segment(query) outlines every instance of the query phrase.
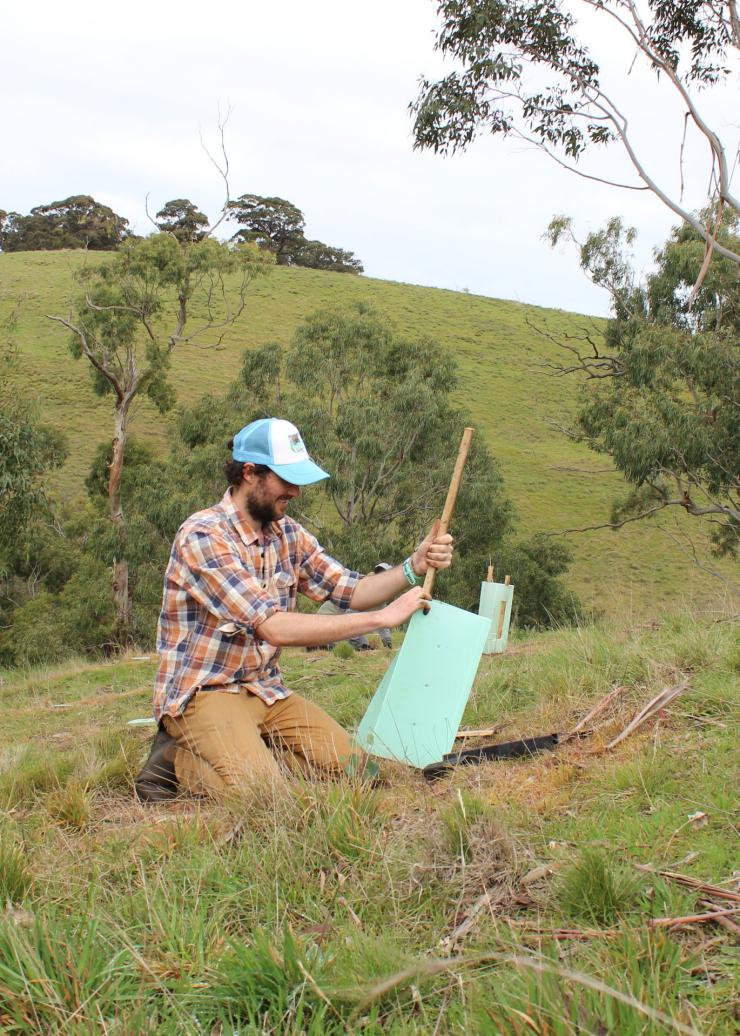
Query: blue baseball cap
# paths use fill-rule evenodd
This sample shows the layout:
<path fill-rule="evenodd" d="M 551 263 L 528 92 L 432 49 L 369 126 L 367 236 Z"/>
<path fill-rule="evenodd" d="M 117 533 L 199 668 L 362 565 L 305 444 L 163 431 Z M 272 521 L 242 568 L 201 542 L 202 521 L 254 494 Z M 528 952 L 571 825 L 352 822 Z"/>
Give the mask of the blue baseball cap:
<path fill-rule="evenodd" d="M 234 461 L 267 465 L 276 475 L 288 482 L 301 487 L 331 477 L 310 458 L 298 429 L 289 421 L 273 418 L 264 418 L 253 422 L 241 429 L 234 438 L 232 454 Z"/>

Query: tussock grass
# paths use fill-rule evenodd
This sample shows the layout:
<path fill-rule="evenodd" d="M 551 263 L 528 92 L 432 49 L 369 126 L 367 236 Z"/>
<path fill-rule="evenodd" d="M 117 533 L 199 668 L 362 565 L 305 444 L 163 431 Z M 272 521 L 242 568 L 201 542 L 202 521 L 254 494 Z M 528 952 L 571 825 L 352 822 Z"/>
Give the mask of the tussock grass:
<path fill-rule="evenodd" d="M 46 799 L 46 806 L 49 813 L 54 819 L 64 826 L 76 831 L 82 831 L 90 821 L 92 807 L 90 793 L 87 785 L 77 780 L 70 780 L 66 785 L 53 791 Z"/>
<path fill-rule="evenodd" d="M 315 944 L 307 948 L 300 945 L 289 930 L 284 930 L 281 939 L 274 942 L 261 932 L 252 942 L 234 941 L 220 961 L 207 997 L 205 1008 L 199 1014 L 206 1024 L 226 1026 L 228 1031 L 239 1031 L 245 1024 L 256 1031 L 299 1032 L 312 1036 L 346 1032 L 342 1018 L 321 989 L 326 963 L 320 948 Z"/>
<path fill-rule="evenodd" d="M 11 1033 L 346 1033 L 459 1034 L 468 1033 L 666 1033 L 682 1026 L 715 1036 L 733 1031 L 732 999 L 736 994 L 729 933 L 709 925 L 674 931 L 647 930 L 646 920 L 701 910 L 696 893 L 633 867 L 646 862 L 723 882 L 737 866 L 734 815 L 736 632 L 729 624 L 701 620 L 663 622 L 639 630 L 605 625 L 519 639 L 511 656 L 483 661 L 464 726 L 504 726 L 499 738 L 566 729 L 616 685 L 622 688 L 590 738 L 534 758 L 461 769 L 433 786 L 402 765 L 382 764 L 387 786 L 374 789 L 355 779 L 327 784 L 297 773 L 285 790 L 255 787 L 248 796 L 221 803 L 187 800 L 150 808 L 134 802 L 129 781 L 147 752 L 151 731 L 126 728 L 125 720 L 146 710 L 134 694 L 143 674 L 130 664 L 68 668 L 7 678 L 3 708 L 17 745 L 0 759 L 3 834 L 0 845 L 0 922 L 0 1028 Z M 371 652 L 314 663 L 305 652 L 285 652 L 287 678 L 350 724 L 358 722 L 387 661 Z M 609 754 L 601 750 L 639 706 L 686 672 L 691 686 L 667 711 Z M 547 933 L 562 927 L 603 930 L 602 937 L 556 943 Z M 37 716 L 28 711 L 33 686 L 40 688 Z M 72 709 L 50 709 L 62 697 Z"/>
<path fill-rule="evenodd" d="M 76 752 L 66 752 L 53 755 L 31 744 L 24 749 L 0 776 L 0 808 L 11 809 L 32 804 L 40 795 L 58 788 L 63 785 L 80 764 L 80 754 Z"/>
<path fill-rule="evenodd" d="M 577 861 L 562 874 L 560 885 L 559 901 L 564 914 L 571 919 L 593 926 L 611 926 L 626 918 L 638 905 L 643 883 L 634 872 L 618 862 L 608 859 L 604 852 L 590 848 L 583 848 Z"/>
<path fill-rule="evenodd" d="M 19 903 L 26 897 L 33 884 L 33 874 L 26 854 L 10 832 L 0 829 L 0 904 Z"/>

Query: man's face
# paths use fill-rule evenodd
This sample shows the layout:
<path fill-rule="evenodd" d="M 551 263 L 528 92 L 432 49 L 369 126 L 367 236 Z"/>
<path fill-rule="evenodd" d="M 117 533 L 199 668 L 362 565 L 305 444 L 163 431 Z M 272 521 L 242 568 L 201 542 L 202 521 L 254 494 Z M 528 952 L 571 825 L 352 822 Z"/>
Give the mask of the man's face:
<path fill-rule="evenodd" d="M 285 481 L 272 472 L 260 476 L 254 475 L 248 482 L 246 490 L 246 505 L 251 517 L 263 527 L 274 521 L 278 521 L 285 516 L 287 507 L 291 500 L 300 495 L 300 487 Z"/>

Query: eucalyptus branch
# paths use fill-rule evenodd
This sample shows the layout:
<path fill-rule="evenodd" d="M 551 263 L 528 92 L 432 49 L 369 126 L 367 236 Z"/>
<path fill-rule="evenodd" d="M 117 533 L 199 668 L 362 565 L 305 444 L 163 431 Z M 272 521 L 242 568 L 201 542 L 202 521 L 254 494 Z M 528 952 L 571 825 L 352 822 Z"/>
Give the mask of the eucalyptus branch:
<path fill-rule="evenodd" d="M 594 380 L 625 376 L 626 370 L 616 356 L 601 355 L 595 342 L 586 331 L 580 338 L 564 333 L 561 339 L 525 318 L 528 327 L 536 333 L 561 349 L 568 351 L 576 357 L 576 362 L 569 365 L 542 360 L 538 366 L 543 369 L 552 371 L 551 377 L 558 377 L 576 372 L 585 373 L 589 380 Z M 570 344 L 571 340 L 586 341 L 593 351 L 589 354 L 584 354 L 575 346 Z"/>
<path fill-rule="evenodd" d="M 727 4 L 730 18 L 730 24 L 732 31 L 735 47 L 740 50 L 740 16 L 736 0 L 727 0 Z"/>
<path fill-rule="evenodd" d="M 619 529 L 628 524 L 633 522 L 642 520 L 666 508 L 670 504 L 667 502 L 663 502 L 647 509 L 636 515 L 632 515 L 617 522 L 608 522 L 591 525 L 544 532 L 543 535 L 549 537 L 594 531 L 598 531 L 604 529 Z"/>
<path fill-rule="evenodd" d="M 150 213 L 148 204 L 149 200 L 149 192 L 147 192 L 145 196 L 144 206 L 146 215 L 149 221 L 155 229 L 158 234 L 162 232 L 160 227 L 157 223 L 154 217 Z M 171 232 L 169 232 L 174 239 L 175 235 Z"/>
<path fill-rule="evenodd" d="M 705 227 L 689 210 L 685 209 L 671 198 L 648 173 L 632 145 L 629 134 L 629 122 L 611 98 L 599 88 L 594 87 L 562 63 L 553 60 L 552 67 L 558 71 L 575 87 L 587 94 L 589 90 L 595 91 L 595 96 L 591 96 L 591 102 L 606 120 L 612 125 L 640 179 L 667 207 L 696 230 L 707 244 L 713 239 Z M 726 158 L 718 139 L 700 118 L 699 113 L 692 109 L 692 118 L 707 136 L 713 151 L 726 174 Z M 722 245 L 715 243 L 715 252 L 740 265 L 740 253 L 736 253 Z M 628 25 L 611 10 L 600 3 L 595 3 L 599 10 L 605 11 L 622 24 L 639 45 L 639 41 Z M 740 204 L 724 190 L 722 196 L 739 212 Z M 537 55 L 524 46 L 523 51 L 531 60 L 536 61 Z M 679 83 L 685 94 L 685 89 L 672 71 L 669 77 L 674 84 Z M 720 150 L 721 154 L 714 149 L 712 136 Z M 668 76 L 667 64 L 662 64 Z M 630 5 L 633 0 L 624 0 Z"/>
<path fill-rule="evenodd" d="M 214 158 L 204 141 L 202 132 L 200 136 L 201 145 L 208 158 L 223 180 L 225 195 L 225 199 L 220 216 L 207 232 L 207 236 L 212 236 L 216 230 L 226 217 L 229 211 L 230 197 L 229 173 L 230 169 L 228 154 L 225 144 L 225 128 L 233 109 L 229 106 L 223 118 L 219 110 L 218 126 L 221 156 L 221 163 Z"/>
<path fill-rule="evenodd" d="M 124 392 L 120 383 L 113 373 L 100 360 L 89 346 L 85 332 L 72 323 L 70 319 L 47 314 L 47 318 L 62 325 L 77 336 L 83 353 L 91 364 L 110 385 L 118 401 L 122 401 Z"/>
<path fill-rule="evenodd" d="M 677 536 L 672 533 L 664 526 L 657 522 L 655 527 L 661 532 L 669 537 L 676 546 L 685 554 L 690 557 L 693 563 L 701 570 L 721 582 L 735 595 L 740 596 L 740 588 L 720 572 L 710 567 L 701 561 L 697 554 L 695 546 L 692 539 L 688 535 L 684 534 L 689 546 L 688 551 Z"/>
<path fill-rule="evenodd" d="M 91 310 L 97 312 L 115 312 L 117 311 L 130 313 L 140 319 L 145 312 L 142 307 L 136 307 L 125 304 L 119 304 L 101 305 L 93 302 L 91 297 L 85 294 L 85 304 Z"/>
<path fill-rule="evenodd" d="M 707 124 L 701 115 L 686 87 L 671 64 L 663 59 L 647 42 L 648 36 L 644 25 L 633 0 L 622 0 L 627 6 L 633 18 L 638 34 L 630 33 L 639 47 L 652 63 L 663 71 L 672 83 L 686 105 L 693 121 L 701 133 L 705 136 L 716 159 L 719 169 L 719 185 L 720 197 L 739 213 L 740 211 L 740 201 L 730 193 L 730 188 L 726 154 L 718 136 Z M 604 8 L 612 17 L 617 17 L 614 12 Z M 592 0 L 586 1 L 592 4 Z M 625 26 L 629 32 L 629 27 Z"/>
<path fill-rule="evenodd" d="M 543 151 L 546 155 L 567 171 L 587 180 L 622 189 L 637 191 L 646 191 L 650 190 L 649 186 L 637 184 L 628 184 L 598 176 L 594 174 L 588 173 L 574 165 L 569 164 L 543 142 L 529 136 L 517 129 L 513 129 L 513 135 Z"/>

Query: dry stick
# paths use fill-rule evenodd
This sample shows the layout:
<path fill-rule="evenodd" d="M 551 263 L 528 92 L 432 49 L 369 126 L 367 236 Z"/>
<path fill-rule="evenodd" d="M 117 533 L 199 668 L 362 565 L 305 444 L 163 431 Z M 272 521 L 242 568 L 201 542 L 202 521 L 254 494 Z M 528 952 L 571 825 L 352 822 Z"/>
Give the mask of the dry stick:
<path fill-rule="evenodd" d="M 453 513 L 465 463 L 467 458 L 474 430 L 472 427 L 466 427 L 464 430 L 443 511 L 438 531 L 439 536 L 446 533 Z M 424 580 L 423 589 L 431 595 L 436 573 L 436 568 L 428 567 Z"/>
<path fill-rule="evenodd" d="M 510 723 L 502 723 L 493 727 L 480 729 L 460 729 L 456 736 L 456 740 L 474 737 L 488 737 L 493 736 L 502 731 Z"/>
<path fill-rule="evenodd" d="M 653 919 L 648 922 L 648 927 L 669 927 L 667 928 L 679 927 L 691 924 L 703 923 L 707 921 L 718 920 L 734 914 L 740 913 L 740 907 L 733 907 L 720 909 L 716 908 L 712 911 L 705 913 L 672 918 L 663 918 Z"/>
<path fill-rule="evenodd" d="M 456 943 L 469 933 L 474 926 L 478 916 L 487 905 L 492 909 L 503 904 L 510 896 L 510 892 L 506 890 L 500 890 L 493 895 L 487 890 L 473 903 L 465 918 L 458 924 L 448 936 L 442 938 L 439 943 L 440 947 L 450 951 Z"/>
<path fill-rule="evenodd" d="M 568 928 L 546 929 L 541 928 L 529 921 L 510 918 L 503 918 L 504 923 L 521 931 L 525 934 L 534 936 L 538 938 L 573 939 L 584 940 L 594 938 L 614 938 L 620 934 L 620 930 L 612 928 L 606 929 L 572 929 Z"/>
<path fill-rule="evenodd" d="M 643 708 L 630 722 L 625 729 L 606 746 L 605 751 L 611 750 L 655 714 L 665 707 L 688 687 L 688 677 L 672 688 L 666 688 L 658 695 L 649 702 Z"/>
<path fill-rule="evenodd" d="M 497 632 L 497 639 L 501 639 L 503 633 L 503 629 L 507 603 L 505 599 L 500 605 Z M 509 586 L 511 581 L 510 575 L 505 575 L 504 586 Z"/>
<path fill-rule="evenodd" d="M 67 708 L 72 708 L 80 706 L 104 704 L 110 702 L 114 702 L 122 698 L 132 697 L 144 693 L 151 693 L 151 685 L 144 685 L 144 686 L 122 691 L 112 691 L 101 696 L 77 699 L 68 703 L 52 703 L 49 707 L 54 709 Z M 38 706 L 31 706 L 24 710 L 28 712 L 38 712 Z"/>
<path fill-rule="evenodd" d="M 561 741 L 569 740 L 579 732 L 596 716 L 601 712 L 618 696 L 626 689 L 621 686 L 615 688 L 611 691 L 603 698 L 583 717 L 571 731 L 564 735 Z"/>
<path fill-rule="evenodd" d="M 737 937 L 740 936 L 740 926 L 726 916 L 718 916 L 716 919 L 717 923 Z M 710 908 L 716 908 L 716 904 L 712 903 L 707 900 L 699 900 L 700 905 Z"/>
<path fill-rule="evenodd" d="M 706 883 L 692 877 L 668 870 L 657 869 L 648 865 L 635 864 L 635 869 L 644 872 L 655 874 L 691 888 L 696 889 L 709 895 L 713 898 L 721 898 L 731 902 L 740 903 L 740 894 L 710 883 Z"/>
<path fill-rule="evenodd" d="M 548 937 L 556 939 L 572 939 L 613 938 L 619 936 L 624 929 L 543 929 L 524 921 L 520 922 L 512 919 L 505 919 L 508 925 L 519 928 L 528 934 L 534 935 L 538 937 Z M 707 904 L 715 908 L 708 912 L 699 914 L 649 919 L 645 923 L 645 927 L 652 928 L 674 928 L 714 921 L 721 923 L 731 915 L 740 913 L 740 907 L 719 909 L 713 904 Z"/>

